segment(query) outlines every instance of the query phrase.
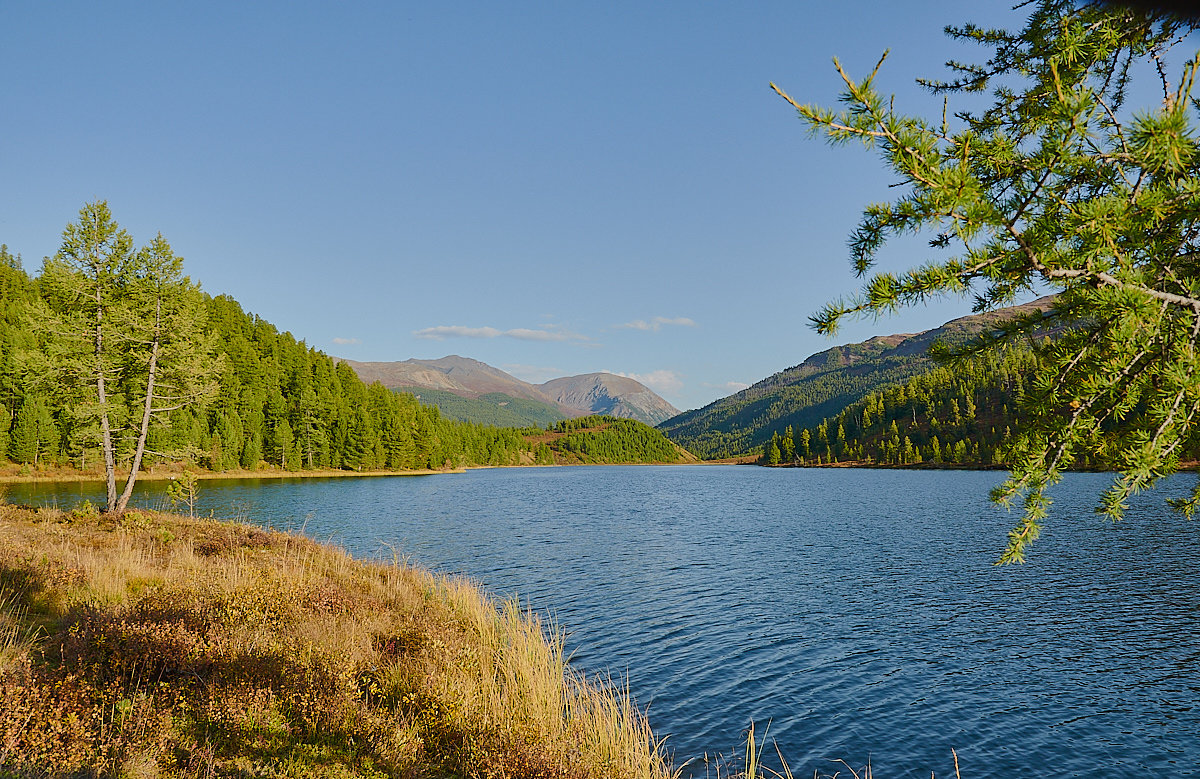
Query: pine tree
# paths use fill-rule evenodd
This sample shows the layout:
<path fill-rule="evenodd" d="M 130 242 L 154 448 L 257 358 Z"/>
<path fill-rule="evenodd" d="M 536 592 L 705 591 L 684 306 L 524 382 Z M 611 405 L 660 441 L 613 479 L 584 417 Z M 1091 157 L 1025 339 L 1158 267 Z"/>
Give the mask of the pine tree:
<path fill-rule="evenodd" d="M 59 435 L 45 398 L 33 396 L 26 399 L 19 411 L 11 435 L 11 456 L 14 461 L 38 466 L 44 458 L 53 458 L 58 449 Z"/>
<path fill-rule="evenodd" d="M 788 425 L 781 440 L 781 456 L 783 462 L 792 463 L 796 457 L 796 448 L 793 427 Z"/>
<path fill-rule="evenodd" d="M 132 278 L 126 282 L 124 314 L 127 318 L 123 328 L 128 345 L 124 357 L 128 380 L 136 381 L 141 408 L 140 418 L 133 431 L 136 438 L 125 488 L 109 511 L 123 512 L 130 500 L 146 449 L 151 423 L 175 411 L 209 402 L 216 394 L 215 376 L 221 364 L 213 356 L 213 339 L 202 332 L 205 323 L 198 290 L 182 273 L 182 259 L 176 255 L 160 233 L 134 260 Z"/>
<path fill-rule="evenodd" d="M 281 419 L 276 425 L 274 439 L 274 455 L 279 464 L 280 468 L 287 468 L 290 454 L 294 451 L 293 442 L 293 432 L 291 427 L 286 419 Z"/>

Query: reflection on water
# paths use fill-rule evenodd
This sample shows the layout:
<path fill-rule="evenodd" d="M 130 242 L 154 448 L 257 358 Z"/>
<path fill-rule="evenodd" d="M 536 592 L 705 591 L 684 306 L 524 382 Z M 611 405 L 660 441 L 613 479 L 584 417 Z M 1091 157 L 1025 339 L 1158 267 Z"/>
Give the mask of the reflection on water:
<path fill-rule="evenodd" d="M 838 757 L 883 777 L 953 776 L 952 748 L 957 749 L 966 776 L 1186 776 L 1200 766 L 1200 547 L 1196 526 L 1170 513 L 1161 499 L 1190 489 L 1183 476 L 1138 501 L 1128 520 L 1115 525 L 1092 514 L 1092 499 L 1108 480 L 1103 474 L 1071 474 L 1057 491 L 1052 523 L 1024 566 L 993 567 L 1013 517 L 990 507 L 985 496 L 1000 474 L 938 471 L 782 470 L 741 467 L 608 467 L 492 470 L 424 477 L 203 482 L 199 511 L 307 533 L 345 546 L 359 556 L 391 555 L 392 548 L 435 570 L 467 574 L 497 594 L 518 594 L 565 629 L 576 666 L 624 678 L 679 761 L 734 748 L 752 720 L 769 730 L 798 776 L 838 771 Z M 8 493 L 11 502 L 55 502 L 68 508 L 82 498 L 100 499 L 100 485 L 70 485 L 55 489 L 17 485 Z M 159 506 L 164 485 L 147 483 L 137 500 Z"/>

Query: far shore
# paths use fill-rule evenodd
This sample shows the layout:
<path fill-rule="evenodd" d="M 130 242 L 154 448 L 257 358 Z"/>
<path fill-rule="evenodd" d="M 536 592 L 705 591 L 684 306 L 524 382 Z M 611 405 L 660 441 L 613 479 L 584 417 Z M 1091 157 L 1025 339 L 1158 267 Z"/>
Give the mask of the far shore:
<path fill-rule="evenodd" d="M 199 480 L 226 479 L 231 480 L 332 478 L 398 476 L 415 476 L 466 472 L 464 468 L 433 470 L 385 470 L 357 471 L 326 469 L 291 471 L 275 468 L 256 470 L 241 469 L 217 472 L 196 468 L 188 468 Z M 105 478 L 103 471 L 93 470 L 83 471 L 59 467 L 23 473 L 20 466 L 10 465 L 0 468 L 0 484 L 37 483 L 102 482 Z M 178 478 L 185 472 L 182 466 L 157 466 L 138 475 L 137 481 L 163 482 Z M 128 470 L 117 473 L 118 488 L 122 488 L 128 476 Z"/>
<path fill-rule="evenodd" d="M 470 466 L 432 470 L 377 470 L 363 471 L 324 469 L 290 471 L 274 467 L 257 470 L 240 469 L 216 472 L 201 468 L 186 468 L 200 480 L 217 480 L 293 479 L 419 476 L 464 473 L 471 470 L 541 467 L 575 467 L 606 464 L 589 464 L 573 463 L 549 465 Z M 34 471 L 15 463 L 0 467 L 0 484 L 102 482 L 106 479 L 102 471 L 91 469 L 84 471 L 64 467 L 42 468 Z M 179 478 L 186 469 L 180 464 L 154 466 L 138 475 L 138 482 L 164 482 Z M 697 460 L 672 463 L 623 463 L 638 465 L 670 465 L 695 466 L 733 464 L 753 464 L 757 459 L 756 455 L 714 460 Z M 118 489 L 122 489 L 129 473 L 125 470 L 117 473 Z"/>

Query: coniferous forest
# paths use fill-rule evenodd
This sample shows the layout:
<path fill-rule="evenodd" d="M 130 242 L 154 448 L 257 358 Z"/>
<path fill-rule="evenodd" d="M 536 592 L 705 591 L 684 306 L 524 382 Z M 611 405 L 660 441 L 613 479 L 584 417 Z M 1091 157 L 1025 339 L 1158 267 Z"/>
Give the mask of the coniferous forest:
<path fill-rule="evenodd" d="M 762 448 L 760 463 L 768 465 L 822 465 L 844 463 L 905 466 L 919 465 L 977 467 L 1007 467 L 1009 448 L 1017 431 L 1029 422 L 1022 409 L 1036 389 L 1040 365 L 1032 349 L 1017 347 L 951 366 L 938 367 L 900 383 L 879 389 L 811 427 L 797 428 L 790 425 L 775 431 Z M 1109 469 L 1115 467 L 1116 450 L 1081 456 L 1075 467 Z M 1184 459 L 1196 459 L 1197 441 L 1186 445 Z"/>
<path fill-rule="evenodd" d="M 216 471 L 272 465 L 292 471 L 321 468 L 360 470 L 441 468 L 450 466 L 515 464 L 528 446 L 516 430 L 461 423 L 441 418 L 436 408 L 421 405 L 413 396 L 362 383 L 352 370 L 244 309 L 230 297 L 198 294 L 203 313 L 201 330 L 213 347 L 209 356 L 215 369 L 211 397 L 160 415 L 149 428 L 147 451 L 160 458 L 189 460 Z M 50 333 L 34 333 L 29 326 L 29 312 L 42 298 L 43 288 L 4 247 L 0 252 L 0 440 L 3 454 L 17 463 L 71 465 L 85 470 L 101 459 L 95 432 L 67 393 L 27 375 L 32 351 L 51 352 Z M 115 370 L 111 403 L 116 421 L 136 418 L 136 395 L 132 364 Z M 114 430 L 117 458 L 127 462 L 134 445 L 130 426 L 117 422 Z"/>
<path fill-rule="evenodd" d="M 938 463 L 976 467 L 1003 464 L 1005 446 L 1022 421 L 1019 409 L 1036 366 L 1035 356 L 1029 350 L 1015 349 L 1000 355 L 993 354 L 964 365 L 940 367 L 878 390 L 811 427 L 775 431 L 763 447 L 762 462 L 769 465 L 792 464 L 826 464 L 850 462 L 891 465 Z"/>

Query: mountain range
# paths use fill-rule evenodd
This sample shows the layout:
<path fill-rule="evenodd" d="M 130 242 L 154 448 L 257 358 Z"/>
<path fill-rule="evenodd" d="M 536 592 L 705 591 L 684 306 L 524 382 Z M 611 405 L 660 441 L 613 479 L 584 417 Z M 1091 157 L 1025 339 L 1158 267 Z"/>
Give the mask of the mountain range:
<path fill-rule="evenodd" d="M 361 379 L 368 384 L 377 381 L 389 389 L 411 392 L 430 404 L 439 406 L 443 413 L 455 419 L 507 426 L 546 425 L 558 420 L 593 414 L 600 414 L 632 419 L 654 425 L 679 415 L 680 411 L 637 380 L 608 373 L 593 373 L 559 378 L 540 384 L 531 384 L 480 361 L 455 355 L 435 360 L 412 359 L 392 362 L 361 362 L 336 358 L 350 366 Z"/>
<path fill-rule="evenodd" d="M 745 454 L 760 448 L 772 435 L 790 425 L 797 430 L 812 427 L 880 388 L 904 382 L 912 377 L 935 369 L 927 350 L 935 341 L 960 342 L 993 327 L 998 322 L 1016 315 L 1049 308 L 1053 297 L 1045 297 L 1026 304 L 959 318 L 926 332 L 877 336 L 860 343 L 837 346 L 812 355 L 799 364 L 779 372 L 743 390 L 696 410 L 686 412 L 657 425 L 674 441 L 703 458 L 715 458 Z"/>

